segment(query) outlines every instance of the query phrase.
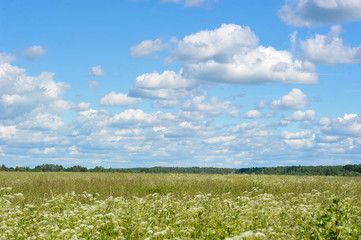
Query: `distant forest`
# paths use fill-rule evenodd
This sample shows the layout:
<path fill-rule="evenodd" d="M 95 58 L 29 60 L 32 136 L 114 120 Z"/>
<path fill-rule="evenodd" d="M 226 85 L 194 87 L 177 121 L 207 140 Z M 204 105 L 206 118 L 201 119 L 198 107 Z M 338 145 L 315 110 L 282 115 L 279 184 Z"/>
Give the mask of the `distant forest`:
<path fill-rule="evenodd" d="M 6 167 L 3 163 L 0 169 L 0 171 L 36 172 L 132 172 L 155 173 L 184 173 L 207 174 L 250 174 L 285 175 L 311 175 L 346 176 L 361 176 L 361 164 L 355 165 L 333 166 L 290 166 L 268 167 L 263 167 L 243 168 L 239 169 L 229 168 L 199 167 L 162 167 L 140 168 L 106 168 L 99 166 L 89 169 L 85 167 L 78 165 L 66 168 L 61 165 L 47 164 L 39 165 L 33 168 L 27 167 Z"/>

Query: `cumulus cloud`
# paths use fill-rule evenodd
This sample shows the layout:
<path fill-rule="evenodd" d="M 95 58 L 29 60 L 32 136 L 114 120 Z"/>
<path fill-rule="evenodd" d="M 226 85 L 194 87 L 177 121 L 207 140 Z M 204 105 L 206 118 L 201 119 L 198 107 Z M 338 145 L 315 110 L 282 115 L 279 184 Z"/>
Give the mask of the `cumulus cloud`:
<path fill-rule="evenodd" d="M 88 82 L 88 87 L 91 88 L 97 88 L 95 87 L 99 86 L 99 82 L 95 80 L 91 80 L 89 81 Z"/>
<path fill-rule="evenodd" d="M 184 72 L 195 78 L 205 81 L 209 81 L 221 83 L 246 84 L 274 83 L 278 82 L 283 83 L 314 84 L 318 82 L 317 73 L 316 75 L 314 65 L 308 62 L 303 62 L 299 60 L 293 61 L 290 53 L 286 51 L 278 51 L 271 47 L 265 47 L 261 46 L 246 54 L 234 55 L 232 62 L 222 63 L 214 60 L 204 61 L 206 62 L 186 63 L 184 66 Z"/>
<path fill-rule="evenodd" d="M 225 83 L 251 84 L 258 83 L 276 82 L 287 83 L 313 84 L 318 82 L 318 77 L 313 64 L 307 61 L 303 61 L 298 59 L 293 60 L 292 54 L 287 51 L 279 51 L 271 47 L 258 46 L 258 39 L 249 27 L 243 27 L 233 24 L 223 24 L 221 27 L 214 30 L 206 30 L 187 36 L 178 43 L 178 47 L 171 56 L 182 61 L 184 70 L 184 76 L 188 78 L 193 78 L 198 80 Z"/>
<path fill-rule="evenodd" d="M 46 50 L 41 46 L 39 45 L 35 45 L 28 48 L 23 51 L 23 55 L 30 60 L 34 60 L 39 57 L 46 54 Z"/>
<path fill-rule="evenodd" d="M 10 63 L 16 60 L 16 56 L 15 54 L 3 53 L 5 52 L 1 53 L 0 54 L 0 64 L 6 63 Z"/>
<path fill-rule="evenodd" d="M 174 53 L 174 57 L 175 57 L 183 61 L 199 61 L 203 60 L 214 59 L 219 62 L 227 62 L 232 59 L 234 53 L 242 51 L 246 52 L 250 49 L 257 47 L 258 39 L 249 27 L 244 27 L 233 24 L 223 24 L 221 27 L 213 30 L 204 30 L 194 34 L 184 37 L 184 39 L 178 43 L 178 47 Z"/>
<path fill-rule="evenodd" d="M 87 102 L 77 102 L 79 103 L 67 101 L 60 99 L 49 103 L 49 107 L 47 107 L 46 111 L 56 114 L 62 114 L 69 111 L 74 111 L 76 112 L 83 111 L 91 108 L 91 104 Z"/>
<path fill-rule="evenodd" d="M 167 43 L 163 43 L 160 39 L 155 39 L 157 40 L 147 40 L 143 41 L 139 44 L 131 47 L 130 49 L 130 53 L 131 57 L 138 58 L 142 57 L 149 56 L 155 52 L 162 51 L 168 47 L 168 45 Z"/>
<path fill-rule="evenodd" d="M 333 153 L 340 154 L 352 151 L 359 151 L 360 149 L 361 139 L 357 138 L 343 137 L 344 138 L 340 138 L 336 141 L 334 141 L 318 142 L 317 145 L 320 153 L 321 152 L 327 152 L 328 154 Z"/>
<path fill-rule="evenodd" d="M 261 109 L 265 107 L 267 102 L 265 99 L 262 99 L 258 101 L 256 105 L 257 110 L 258 109 Z"/>
<path fill-rule="evenodd" d="M 286 1 L 286 4 L 280 9 L 278 13 L 281 19 L 289 25 L 299 27 L 313 27 L 325 25 L 330 24 L 334 24 L 345 23 L 355 21 L 361 19 L 361 2 L 353 0 L 332 0 L 328 1 L 320 0 L 296 0 L 292 1 Z"/>
<path fill-rule="evenodd" d="M 210 3 L 218 1 L 216 0 L 161 0 L 161 2 L 165 3 L 170 2 L 180 4 L 184 4 L 185 7 L 202 6 L 207 3 Z"/>
<path fill-rule="evenodd" d="M 102 106 L 129 106 L 137 102 L 141 102 L 142 100 L 138 98 L 129 97 L 128 95 L 120 93 L 117 93 L 113 91 L 109 93 L 102 98 L 101 97 L 100 104 Z"/>
<path fill-rule="evenodd" d="M 202 4 L 208 1 L 208 2 L 212 2 L 209 0 L 185 0 L 185 5 L 186 7 L 197 6 Z"/>
<path fill-rule="evenodd" d="M 97 66 L 92 67 L 88 74 L 90 75 L 88 76 L 103 76 L 105 75 L 105 71 L 102 69 L 101 65 L 97 65 Z"/>
<path fill-rule="evenodd" d="M 272 101 L 270 107 L 274 109 L 286 110 L 289 109 L 302 109 L 308 106 L 309 103 L 308 96 L 301 91 L 300 89 L 295 88 L 291 90 L 288 95 L 286 95 L 281 98 L 277 100 Z"/>
<path fill-rule="evenodd" d="M 35 148 L 31 149 L 30 148 L 29 153 L 34 154 L 45 154 L 43 155 L 51 154 L 56 152 L 56 148 L 54 147 L 48 147 L 43 149 Z"/>
<path fill-rule="evenodd" d="M 59 129 L 65 126 L 65 124 L 62 120 L 61 116 L 52 114 L 46 112 L 42 112 L 41 109 L 37 108 L 38 109 L 34 109 L 31 113 L 26 114 L 18 119 L 15 119 L 19 122 L 18 124 L 22 129 L 26 129 L 45 130 L 61 130 Z"/>
<path fill-rule="evenodd" d="M 266 128 L 268 127 L 263 124 L 260 124 L 260 123 L 256 121 L 256 122 L 245 123 L 239 124 L 233 127 L 231 130 L 232 133 L 239 133 L 241 138 L 246 137 L 266 137 L 272 135 L 274 135 Z"/>
<path fill-rule="evenodd" d="M 137 77 L 130 89 L 129 95 L 132 97 L 143 97 L 153 99 L 178 99 L 188 97 L 192 95 L 192 92 L 191 88 L 195 85 L 195 81 L 191 79 L 185 78 L 182 75 L 182 70 L 179 74 L 173 71 L 165 71 L 160 74 L 156 72 L 154 73 L 147 73 Z"/>
<path fill-rule="evenodd" d="M 244 84 L 283 83 L 314 84 L 318 82 L 318 76 L 312 63 L 293 58 L 292 53 L 285 51 L 279 51 L 271 47 L 258 46 L 258 38 L 250 28 L 232 24 L 223 24 L 222 26 L 213 30 L 205 30 L 185 37 L 179 41 L 177 47 L 169 58 L 181 61 L 182 67 L 178 73 L 171 71 L 165 71 L 162 73 L 146 73 L 137 77 L 131 87 L 129 93 L 130 97 L 148 98 L 157 101 L 152 106 L 159 107 L 167 107 L 171 106 L 181 99 L 204 94 L 204 87 L 213 83 Z"/>
<path fill-rule="evenodd" d="M 297 37 L 298 33 L 297 31 L 293 31 L 289 36 L 290 42 L 291 43 L 292 53 L 296 52 L 295 51 L 297 41 Z"/>
<path fill-rule="evenodd" d="M 243 115 L 243 117 L 251 119 L 260 118 L 262 117 L 262 113 L 260 111 L 256 110 L 251 110 L 247 112 Z"/>
<path fill-rule="evenodd" d="M 152 107 L 155 108 L 172 108 L 178 105 L 179 105 L 180 101 L 176 100 L 155 100 L 154 102 L 153 100 Z"/>
<path fill-rule="evenodd" d="M 310 148 L 314 146 L 314 141 L 311 137 L 311 139 L 288 139 L 284 142 L 293 148 L 297 149 Z"/>
<path fill-rule="evenodd" d="M 74 124 L 76 125 L 77 131 L 88 133 L 93 131 L 99 128 L 99 126 L 104 127 L 112 116 L 112 115 L 109 111 L 103 110 L 88 109 L 83 111 L 78 112 L 77 118 Z"/>
<path fill-rule="evenodd" d="M 287 117 L 286 120 L 291 121 L 313 121 L 315 118 L 316 112 L 313 110 L 307 110 L 305 111 L 298 111 L 294 112 L 291 116 Z"/>
<path fill-rule="evenodd" d="M 330 32 L 326 35 L 322 35 L 318 34 L 314 37 L 301 42 L 301 47 L 304 51 L 305 57 L 311 61 L 316 63 L 327 64 L 357 63 L 361 63 L 361 45 L 353 48 L 348 46 L 345 46 L 342 39 L 338 37 L 342 30 L 341 26 L 337 25 L 332 27 Z"/>
<path fill-rule="evenodd" d="M 0 64 L 0 119 L 3 118 L 13 117 L 30 111 L 35 108 L 40 104 L 48 104 L 59 99 L 70 86 L 66 83 L 62 82 L 55 82 L 53 79 L 54 74 L 52 73 L 44 72 L 35 77 L 31 76 L 27 76 L 25 70 L 9 64 Z"/>
<path fill-rule="evenodd" d="M 328 135 L 341 136 L 356 136 L 361 137 L 361 118 L 356 114 L 345 114 L 343 118 L 339 117 L 335 119 L 331 119 L 326 117 L 320 119 L 319 123 L 321 127 L 321 131 L 326 134 Z"/>
<path fill-rule="evenodd" d="M 221 144 L 228 144 L 228 143 L 233 141 L 236 137 L 234 136 L 218 136 L 216 137 L 209 138 L 203 141 L 206 143 L 213 144 L 223 143 Z"/>
<path fill-rule="evenodd" d="M 16 126 L 13 125 L 9 126 L 4 126 L 0 125 L 0 138 L 6 139 L 9 138 L 13 137 L 16 133 Z"/>
<path fill-rule="evenodd" d="M 139 109 L 128 109 L 116 115 L 115 115 L 109 120 L 109 124 L 115 126 L 125 126 L 129 125 L 142 126 L 150 126 L 156 123 L 159 123 L 161 118 L 162 112 L 152 113 L 146 113 L 143 111 Z"/>
<path fill-rule="evenodd" d="M 237 116 L 239 113 L 238 109 L 234 106 L 232 104 L 230 101 L 223 101 L 215 97 L 212 97 L 209 102 L 205 102 L 205 96 L 198 96 L 190 100 L 186 101 L 183 105 L 183 109 L 187 111 L 191 111 L 198 112 L 202 114 L 206 114 L 208 116 L 218 116 L 224 113 L 227 113 L 232 116 Z"/>
<path fill-rule="evenodd" d="M 284 142 L 293 148 L 298 149 L 306 148 L 310 148 L 314 146 L 315 144 L 315 134 L 310 131 L 303 131 L 292 133 L 293 132 L 284 131 L 282 134 L 283 139 L 284 137 Z"/>
<path fill-rule="evenodd" d="M 282 133 L 282 137 L 285 139 L 296 139 L 309 138 L 313 137 L 314 134 L 310 131 L 302 131 L 293 133 L 291 132 L 285 131 Z"/>

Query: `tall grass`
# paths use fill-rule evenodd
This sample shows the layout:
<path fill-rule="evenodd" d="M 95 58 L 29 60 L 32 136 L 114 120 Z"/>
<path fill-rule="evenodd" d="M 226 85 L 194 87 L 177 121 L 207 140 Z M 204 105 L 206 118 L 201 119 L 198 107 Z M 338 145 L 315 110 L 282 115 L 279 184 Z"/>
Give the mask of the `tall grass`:
<path fill-rule="evenodd" d="M 48 196 L 73 192 L 78 193 L 86 192 L 92 194 L 99 194 L 104 199 L 110 196 L 117 197 L 131 197 L 133 196 L 142 197 L 152 193 L 166 194 L 171 193 L 176 196 L 204 194 L 209 194 L 217 195 L 228 193 L 234 196 L 238 196 L 246 191 L 253 191 L 254 188 L 259 188 L 263 192 L 275 195 L 289 193 L 299 194 L 308 193 L 313 190 L 317 190 L 321 192 L 328 191 L 339 196 L 353 196 L 361 198 L 361 177 L 308 176 L 248 175 L 209 175 L 187 174 L 154 174 L 132 173 L 64 173 L 4 172 L 0 172 L 0 187 L 12 187 L 13 191 L 23 193 L 27 202 L 31 203 L 35 203 Z"/>
<path fill-rule="evenodd" d="M 355 177 L 296 176 L 228 175 L 164 174 L 108 173 L 42 173 L 0 172 L 0 239 L 153 239 L 157 240 L 164 239 L 282 239 L 287 240 L 310 239 L 360 239 L 361 231 L 361 177 Z"/>

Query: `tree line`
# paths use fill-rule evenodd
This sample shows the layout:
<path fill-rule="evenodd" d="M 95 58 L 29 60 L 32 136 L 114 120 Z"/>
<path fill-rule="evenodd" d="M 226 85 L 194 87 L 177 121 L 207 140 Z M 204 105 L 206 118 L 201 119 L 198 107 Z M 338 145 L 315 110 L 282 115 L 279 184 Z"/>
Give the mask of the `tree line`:
<path fill-rule="evenodd" d="M 75 165 L 67 168 L 62 166 L 63 165 L 49 164 L 45 164 L 39 165 L 33 168 L 27 167 L 20 167 L 18 166 L 14 168 L 15 167 L 6 167 L 3 163 L 0 169 L 0 170 L 1 171 L 9 171 L 30 172 L 139 172 L 139 168 L 133 168 L 129 169 L 123 168 L 105 168 L 101 166 L 96 166 L 95 168 L 91 168 L 89 169 L 86 167 L 78 165 Z"/>
<path fill-rule="evenodd" d="M 36 172 L 131 172 L 154 173 L 184 173 L 207 174 L 256 174 L 279 175 L 314 175 L 337 176 L 361 176 L 361 164 L 355 165 L 350 164 L 342 166 L 289 166 L 267 167 L 263 167 L 243 168 L 239 169 L 229 168 L 201 167 L 162 167 L 140 168 L 105 168 L 101 166 L 97 166 L 89 169 L 79 165 L 75 165 L 71 167 L 63 167 L 62 165 L 50 164 L 45 164 L 39 165 L 33 168 L 27 167 L 6 167 L 3 163 L 0 169 L 0 171 Z"/>
<path fill-rule="evenodd" d="M 261 174 L 284 175 L 313 175 L 336 176 L 361 176 L 361 164 L 357 165 L 353 165 L 335 166 L 290 166 L 268 167 L 241 168 L 235 172 L 238 174 Z"/>

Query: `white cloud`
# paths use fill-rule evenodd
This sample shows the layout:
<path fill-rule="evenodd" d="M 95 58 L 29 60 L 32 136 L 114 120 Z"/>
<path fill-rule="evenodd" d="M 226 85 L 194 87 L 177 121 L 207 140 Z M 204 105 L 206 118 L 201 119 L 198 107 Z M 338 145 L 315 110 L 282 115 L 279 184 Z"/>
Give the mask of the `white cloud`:
<path fill-rule="evenodd" d="M 40 104 L 47 105 L 60 98 L 70 86 L 66 83 L 62 82 L 55 82 L 53 79 L 54 74 L 45 72 L 42 73 L 37 77 L 27 76 L 25 70 L 9 64 L 0 64 L 0 119 L 2 118 L 13 117 L 30 111 L 35 108 Z"/>
<path fill-rule="evenodd" d="M 142 97 L 154 99 L 176 99 L 188 97 L 192 95 L 192 90 L 188 90 L 195 85 L 194 80 L 185 78 L 182 75 L 182 71 L 178 74 L 172 71 L 165 71 L 161 74 L 157 73 L 147 73 L 137 77 L 135 81 L 131 87 L 129 95 L 133 97 Z"/>
<path fill-rule="evenodd" d="M 258 101 L 256 107 L 256 108 L 261 109 L 265 107 L 267 102 L 266 100 L 262 99 Z"/>
<path fill-rule="evenodd" d="M 274 126 L 287 126 L 292 123 L 291 122 L 291 121 L 283 119 L 280 120 L 275 122 L 274 121 Z"/>
<path fill-rule="evenodd" d="M 191 100 L 186 101 L 183 105 L 183 109 L 187 111 L 191 111 L 200 112 L 201 114 L 205 114 L 208 116 L 218 116 L 224 113 L 226 113 L 232 116 L 237 116 L 239 113 L 238 109 L 232 105 L 233 104 L 229 101 L 223 101 L 215 97 L 212 97 L 209 102 L 205 102 L 205 96 L 199 96 L 195 97 Z"/>
<path fill-rule="evenodd" d="M 137 102 L 141 102 L 142 100 L 138 98 L 129 97 L 129 96 L 125 94 L 119 93 L 118 94 L 113 91 L 109 93 L 102 98 L 101 97 L 100 104 L 102 106 L 129 106 Z"/>
<path fill-rule="evenodd" d="M 89 75 L 92 76 L 103 76 L 105 75 L 105 71 L 101 68 L 101 65 L 97 65 L 97 66 L 92 67 L 90 71 L 89 70 Z"/>
<path fill-rule="evenodd" d="M 224 24 L 220 27 L 213 30 L 206 30 L 184 37 L 178 44 L 177 48 L 172 53 L 171 58 L 180 60 L 183 66 L 178 73 L 171 71 L 165 71 L 162 73 L 146 73 L 137 77 L 131 87 L 129 93 L 130 97 L 148 98 L 155 100 L 152 107 L 173 107 L 182 99 L 204 94 L 205 87 L 213 83 L 245 84 L 270 83 L 288 83 L 313 84 L 318 82 L 318 77 L 313 64 L 307 61 L 295 60 L 290 52 L 286 51 L 278 51 L 271 47 L 258 46 L 258 39 L 249 27 L 243 27 L 233 24 Z"/>
<path fill-rule="evenodd" d="M 65 124 L 62 120 L 61 116 L 55 115 L 48 113 L 44 113 L 37 110 L 39 109 L 35 109 L 34 111 L 20 118 L 24 119 L 20 124 L 19 122 L 19 126 L 24 129 L 47 130 L 61 130 L 59 129 L 65 126 Z"/>
<path fill-rule="evenodd" d="M 311 61 L 316 63 L 331 64 L 354 63 L 361 63 L 361 45 L 357 47 L 352 48 L 343 44 L 343 40 L 338 37 L 341 31 L 342 31 L 341 26 L 337 25 L 332 27 L 328 35 L 324 35 L 316 34 L 315 38 L 310 38 L 305 41 L 301 41 L 301 47 L 304 51 L 305 57 Z"/>
<path fill-rule="evenodd" d="M 224 144 L 228 144 L 228 143 L 233 141 L 236 137 L 234 136 L 219 136 L 215 137 L 209 138 L 203 141 L 206 143 L 211 144 L 216 144 L 220 143 Z"/>
<path fill-rule="evenodd" d="M 1 53 L 0 54 L 0 64 L 6 63 L 10 63 L 16 60 L 16 56 L 15 54 Z"/>
<path fill-rule="evenodd" d="M 312 132 L 310 131 L 302 131 L 293 133 L 291 132 L 285 131 L 282 133 L 282 137 L 286 139 L 293 139 L 312 138 L 314 137 Z"/>
<path fill-rule="evenodd" d="M 77 130 L 80 131 L 87 131 L 85 132 L 91 131 L 94 129 L 98 129 L 99 125 L 103 127 L 112 116 L 112 115 L 109 111 L 103 110 L 88 109 L 88 110 L 78 112 L 78 115 L 75 123 L 77 126 Z"/>
<path fill-rule="evenodd" d="M 326 118 L 321 118 L 319 122 L 321 126 L 321 131 L 326 134 L 329 135 L 340 136 L 338 135 L 345 136 L 356 136 L 361 137 L 361 118 L 356 114 L 345 114 L 343 118 L 337 117 L 339 118 L 334 119 Z"/>
<path fill-rule="evenodd" d="M 188 62 L 184 64 L 184 72 L 190 76 L 205 81 L 209 81 L 221 83 L 246 84 L 275 83 L 279 82 L 284 83 L 313 84 L 318 83 L 318 78 L 313 64 L 309 62 L 304 62 L 300 60 L 293 60 L 291 54 L 287 51 L 278 51 L 271 47 L 265 47 L 261 46 L 247 53 L 236 54 L 232 56 L 232 61 L 228 62 L 218 62 L 213 59 L 199 62 Z"/>
<path fill-rule="evenodd" d="M 293 133 L 286 131 L 285 130 L 282 134 L 282 137 L 285 139 L 284 142 L 293 148 L 297 149 L 310 148 L 314 146 L 315 144 L 315 134 L 310 131 L 302 131 Z"/>
<path fill-rule="evenodd" d="M 152 125 L 161 121 L 161 118 L 162 112 L 152 113 L 148 114 L 139 109 L 128 109 L 116 115 L 115 115 L 109 120 L 109 124 L 113 126 L 133 125 L 142 126 L 148 126 Z"/>
<path fill-rule="evenodd" d="M 99 82 L 95 80 L 90 80 L 88 83 L 88 87 L 91 88 L 97 88 L 95 87 L 99 86 Z"/>
<path fill-rule="evenodd" d="M 71 155 L 75 155 L 80 153 L 78 150 L 77 146 L 74 145 L 68 148 L 70 156 Z"/>
<path fill-rule="evenodd" d="M 49 147 L 42 149 L 42 150 L 38 148 L 34 148 L 29 150 L 28 152 L 32 154 L 45 154 L 43 155 L 51 154 L 56 152 L 56 148 L 54 147 Z"/>
<path fill-rule="evenodd" d="M 65 113 L 66 112 L 73 111 L 77 112 L 86 110 L 91 108 L 91 104 L 86 102 L 82 102 L 76 103 L 60 99 L 49 103 L 49 107 L 45 110 L 52 113 L 61 114 Z"/>
<path fill-rule="evenodd" d="M 233 133 L 239 133 L 240 135 L 240 137 L 253 137 L 251 138 L 258 137 L 266 137 L 272 135 L 274 135 L 270 132 L 269 132 L 266 126 L 256 121 L 257 122 L 252 122 L 239 124 L 233 127 L 231 131 Z"/>
<path fill-rule="evenodd" d="M 38 45 L 34 45 L 24 50 L 23 53 L 25 57 L 31 60 L 33 60 L 41 56 L 46 54 L 46 51 L 42 46 Z"/>
<path fill-rule="evenodd" d="M 347 152 L 360 150 L 361 143 L 361 139 L 357 138 L 343 137 L 344 138 L 340 138 L 335 141 L 318 142 L 317 145 L 320 153 L 321 152 L 325 152 L 329 154 L 332 153 L 342 154 Z"/>
<path fill-rule="evenodd" d="M 260 111 L 256 110 L 251 110 L 247 112 L 243 115 L 243 117 L 252 119 L 256 118 L 260 118 L 262 117 L 262 113 Z"/>
<path fill-rule="evenodd" d="M 184 4 L 185 7 L 202 6 L 207 3 L 217 2 L 219 0 L 159 0 L 164 3 L 170 2 L 180 4 Z"/>
<path fill-rule="evenodd" d="M 310 148 L 314 146 L 314 140 L 312 139 L 292 139 L 288 140 L 288 139 L 284 142 L 293 148 L 297 149 Z"/>
<path fill-rule="evenodd" d="M 294 112 L 291 116 L 288 117 L 284 120 L 291 121 L 313 121 L 315 118 L 316 112 L 313 110 L 307 110 L 305 111 L 298 111 Z"/>
<path fill-rule="evenodd" d="M 204 30 L 194 34 L 184 37 L 184 39 L 178 43 L 178 47 L 173 54 L 173 56 L 183 61 L 198 61 L 211 59 L 215 59 L 219 62 L 223 62 L 231 60 L 235 52 L 246 52 L 258 45 L 258 39 L 249 27 L 243 27 L 233 24 L 223 24 L 221 27 L 214 30 Z"/>
<path fill-rule="evenodd" d="M 6 139 L 9 138 L 13 137 L 16 133 L 17 132 L 16 127 L 17 126 L 4 126 L 0 125 L 0 138 Z"/>
<path fill-rule="evenodd" d="M 185 37 L 178 45 L 172 56 L 182 61 L 184 69 L 183 73 L 185 77 L 205 81 L 225 83 L 244 83 L 248 84 L 273 82 L 290 83 L 313 84 L 318 82 L 318 77 L 313 64 L 306 61 L 302 61 L 298 59 L 294 60 L 292 54 L 287 51 L 278 51 L 271 47 L 258 46 L 258 39 L 249 27 L 243 27 L 233 24 L 223 24 L 221 27 L 214 30 L 206 30 Z"/>
<path fill-rule="evenodd" d="M 172 108 L 178 105 L 179 105 L 180 102 L 177 100 L 155 100 L 157 101 L 153 101 L 152 106 L 154 108 Z"/>
<path fill-rule="evenodd" d="M 297 31 L 293 31 L 290 35 L 291 36 L 289 36 L 292 49 L 292 53 L 296 52 L 295 51 L 297 41 L 297 37 L 298 33 Z"/>
<path fill-rule="evenodd" d="M 134 84 L 135 89 L 136 88 L 138 87 L 151 89 L 162 88 L 167 89 L 172 88 L 176 89 L 177 88 L 185 88 L 190 87 L 194 85 L 193 81 L 189 79 L 182 78 L 182 73 L 178 74 L 172 71 L 165 71 L 161 74 L 155 72 L 155 73 L 144 74 L 138 77 L 137 78 Z"/>
<path fill-rule="evenodd" d="M 138 58 L 142 57 L 149 56 L 155 52 L 162 51 L 168 47 L 168 45 L 167 43 L 163 43 L 160 39 L 157 39 L 153 41 L 151 40 L 147 40 L 143 41 L 139 44 L 131 47 L 130 50 L 131 54 L 130 52 L 131 57 Z"/>
<path fill-rule="evenodd" d="M 307 95 L 303 93 L 300 89 L 295 88 L 291 90 L 291 92 L 287 95 L 283 96 L 281 99 L 275 100 L 271 103 L 270 107 L 274 109 L 279 109 L 283 110 L 292 109 L 300 109 L 304 108 L 308 106 L 309 102 Z"/>
<path fill-rule="evenodd" d="M 207 1 L 208 0 L 185 0 L 185 5 L 186 7 L 195 6 L 199 5 Z"/>
<path fill-rule="evenodd" d="M 331 0 L 327 1 L 323 0 L 295 0 L 291 1 L 286 1 L 286 3 L 279 11 L 279 15 L 281 19 L 289 25 L 299 27 L 313 27 L 325 25 L 330 24 L 336 24 L 349 22 L 356 21 L 361 19 L 361 2 L 358 0 Z"/>

